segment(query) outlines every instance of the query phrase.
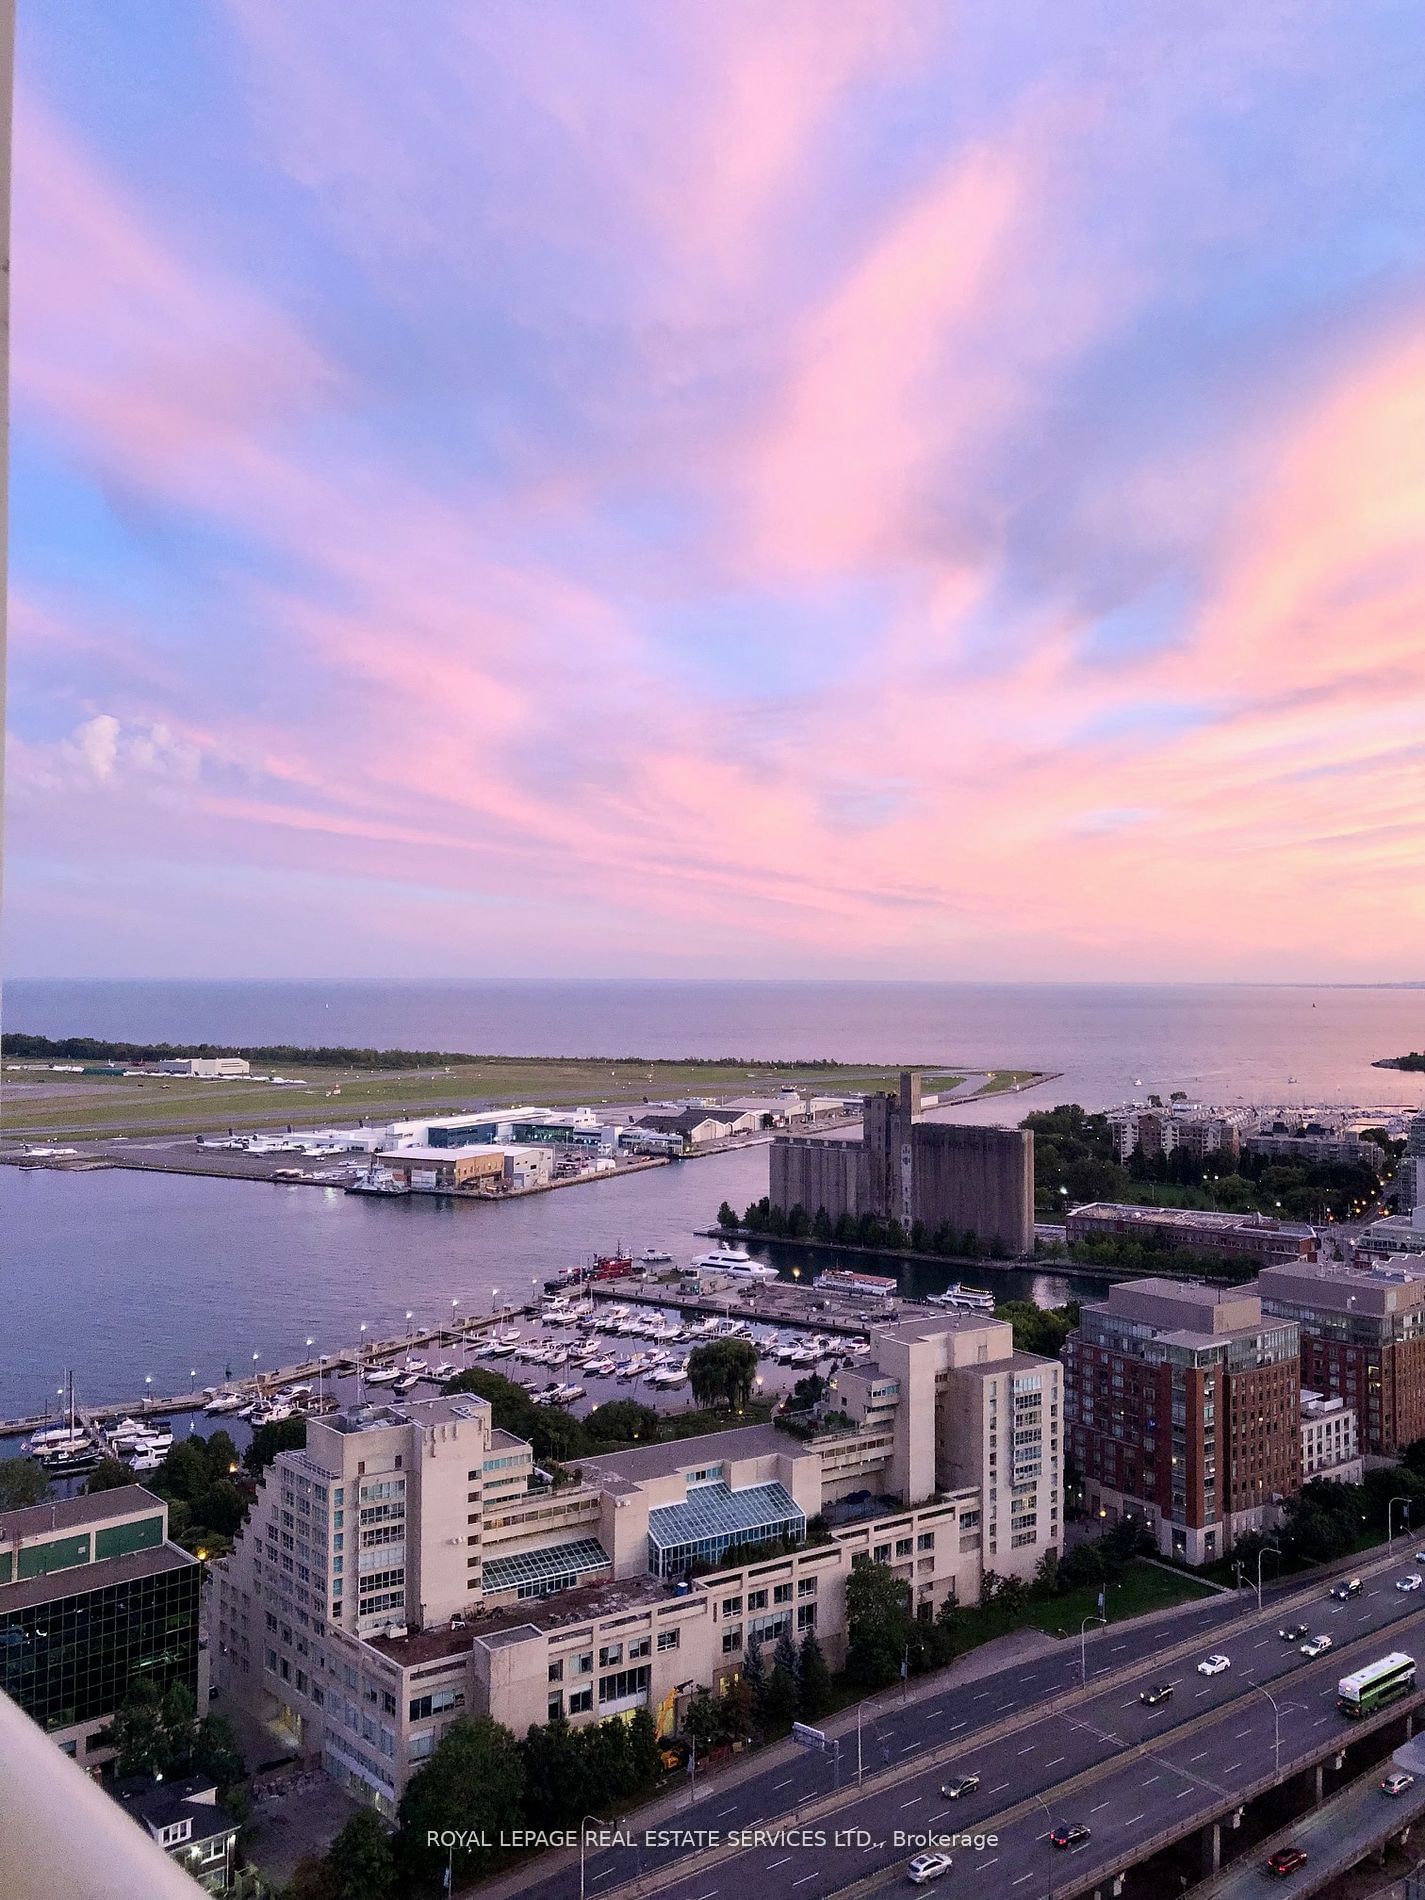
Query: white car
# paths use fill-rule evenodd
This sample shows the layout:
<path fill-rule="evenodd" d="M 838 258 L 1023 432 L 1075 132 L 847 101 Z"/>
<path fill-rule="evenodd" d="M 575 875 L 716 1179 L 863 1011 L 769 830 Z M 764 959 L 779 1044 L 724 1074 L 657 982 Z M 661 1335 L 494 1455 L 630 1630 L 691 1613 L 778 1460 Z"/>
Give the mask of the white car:
<path fill-rule="evenodd" d="M 1422 1577 L 1418 1574 L 1412 1573 L 1397 1579 L 1395 1586 L 1398 1591 L 1405 1592 L 1412 1592 L 1420 1590 L 1422 1586 Z"/>
<path fill-rule="evenodd" d="M 1313 1659 L 1331 1650 L 1333 1646 L 1333 1640 L 1329 1635 L 1320 1634 L 1299 1645 L 1300 1652 L 1303 1656 Z"/>
<path fill-rule="evenodd" d="M 1211 1677 L 1229 1670 L 1231 1666 L 1230 1658 L 1220 1653 L 1214 1653 L 1206 1658 L 1197 1665 L 1197 1671 L 1200 1675 Z"/>
<path fill-rule="evenodd" d="M 912 1859 L 907 1869 L 907 1878 L 911 1884 L 925 1884 L 938 1879 L 951 1869 L 952 1863 L 951 1855 L 941 1852 L 932 1852 L 919 1855 Z"/>

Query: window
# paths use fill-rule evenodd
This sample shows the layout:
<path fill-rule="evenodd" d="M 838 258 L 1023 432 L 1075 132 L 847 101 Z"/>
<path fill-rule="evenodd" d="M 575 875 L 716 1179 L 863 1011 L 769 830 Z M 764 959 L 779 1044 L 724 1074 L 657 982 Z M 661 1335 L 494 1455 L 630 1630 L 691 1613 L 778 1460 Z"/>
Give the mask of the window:
<path fill-rule="evenodd" d="M 650 1670 L 647 1664 L 636 1668 L 625 1669 L 600 1678 L 599 1687 L 599 1698 L 601 1705 L 613 1702 L 622 1702 L 646 1692 L 650 1676 Z"/>
<path fill-rule="evenodd" d="M 800 1598 L 811 1597 L 817 1595 L 818 1585 L 818 1580 L 815 1576 L 801 1578 L 798 1582 L 797 1593 Z"/>
<path fill-rule="evenodd" d="M 661 1630 L 658 1635 L 657 1648 L 660 1653 L 677 1649 L 680 1643 L 680 1630 L 676 1628 Z"/>
<path fill-rule="evenodd" d="M 804 1633 L 815 1629 L 817 1616 L 817 1606 L 815 1602 L 799 1604 L 797 1612 L 797 1630 Z"/>
<path fill-rule="evenodd" d="M 765 1588 L 748 1593 L 747 1600 L 747 1607 L 750 1612 L 766 1609 L 768 1601 L 768 1592 Z"/>
<path fill-rule="evenodd" d="M 623 1658 L 623 1647 L 621 1643 L 602 1646 L 599 1652 L 599 1663 L 601 1668 L 609 1668 L 614 1667 L 621 1663 Z"/>
<path fill-rule="evenodd" d="M 792 1598 L 792 1584 L 788 1582 L 774 1586 L 773 1594 L 773 1602 L 777 1604 L 788 1603 Z"/>
<path fill-rule="evenodd" d="M 562 1682 L 564 1671 L 563 1659 L 549 1662 L 548 1669 L 548 1681 L 552 1684 Z"/>
<path fill-rule="evenodd" d="M 895 1554 L 898 1559 L 908 1557 L 913 1553 L 913 1540 L 909 1537 L 896 1539 L 895 1548 Z"/>
<path fill-rule="evenodd" d="M 729 1597 L 723 1600 L 720 1612 L 725 1620 L 742 1614 L 743 1606 L 743 1598 L 739 1595 Z"/>
<path fill-rule="evenodd" d="M 921 1552 L 934 1550 L 935 1544 L 935 1532 L 920 1533 L 917 1539 L 917 1547 Z"/>
<path fill-rule="evenodd" d="M 627 1651 L 629 1660 L 631 1661 L 647 1657 L 651 1651 L 651 1638 L 646 1635 L 629 1642 Z"/>
<path fill-rule="evenodd" d="M 579 1654 L 573 1658 L 573 1673 L 577 1675 L 588 1675 L 593 1673 L 594 1660 L 592 1651 Z"/>
<path fill-rule="evenodd" d="M 567 1711 L 570 1716 L 587 1712 L 592 1708 L 593 1691 L 591 1686 L 571 1691 L 568 1696 Z"/>
<path fill-rule="evenodd" d="M 564 1697 L 562 1691 L 557 1690 L 549 1695 L 547 1706 L 547 1719 L 552 1722 L 562 1718 L 564 1711 Z"/>
<path fill-rule="evenodd" d="M 742 1645 L 742 1630 L 740 1626 L 734 1629 L 725 1630 L 722 1639 L 722 1650 L 724 1655 L 733 1654 L 741 1651 Z"/>

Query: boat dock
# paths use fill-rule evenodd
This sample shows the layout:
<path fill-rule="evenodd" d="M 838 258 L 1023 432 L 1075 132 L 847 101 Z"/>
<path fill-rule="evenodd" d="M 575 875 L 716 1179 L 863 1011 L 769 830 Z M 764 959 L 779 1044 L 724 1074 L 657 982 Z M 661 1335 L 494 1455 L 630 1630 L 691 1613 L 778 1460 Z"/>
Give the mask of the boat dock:
<path fill-rule="evenodd" d="M 757 1324 L 811 1329 L 826 1334 L 864 1336 L 872 1325 L 925 1315 L 935 1310 L 908 1298 L 857 1298 L 819 1293 L 814 1287 L 783 1281 L 740 1282 L 722 1292 L 672 1283 L 609 1279 L 588 1284 L 579 1291 L 597 1300 L 661 1307 L 704 1317 L 739 1317 Z"/>
<path fill-rule="evenodd" d="M 478 1338 L 493 1325 L 506 1323 L 511 1317 L 539 1311 L 537 1306 L 510 1302 L 490 1314 L 448 1320 L 436 1325 L 415 1326 L 397 1336 L 315 1356 L 287 1366 L 243 1374 L 224 1381 L 221 1389 L 248 1399 L 264 1397 L 291 1383 L 329 1377 L 342 1368 L 354 1368 L 358 1360 L 367 1372 L 421 1346 L 458 1344 Z M 172 1395 L 149 1395 L 75 1406 L 75 1418 L 96 1438 L 107 1423 L 126 1417 L 135 1419 L 204 1410 L 212 1392 L 199 1389 Z M 0 1438 L 27 1434 L 59 1422 L 59 1413 L 55 1411 L 0 1422 Z"/>

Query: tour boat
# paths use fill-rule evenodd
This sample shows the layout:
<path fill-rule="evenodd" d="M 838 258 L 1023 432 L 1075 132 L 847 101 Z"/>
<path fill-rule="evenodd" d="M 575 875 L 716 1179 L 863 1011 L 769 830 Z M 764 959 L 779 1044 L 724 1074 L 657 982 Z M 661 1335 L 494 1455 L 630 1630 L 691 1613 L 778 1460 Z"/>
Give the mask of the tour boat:
<path fill-rule="evenodd" d="M 390 1171 L 373 1166 L 362 1173 L 346 1185 L 344 1191 L 349 1194 L 383 1197 L 404 1196 L 410 1194 L 411 1189 L 408 1183 L 398 1180 Z"/>
<path fill-rule="evenodd" d="M 927 1303 L 951 1309 L 992 1313 L 995 1305 L 994 1294 L 987 1290 L 966 1286 L 960 1283 L 953 1283 L 941 1294 L 928 1296 Z"/>
<path fill-rule="evenodd" d="M 838 1293 L 859 1297 L 890 1298 L 898 1292 L 898 1283 L 895 1277 L 848 1270 L 832 1270 L 819 1274 L 812 1284 L 818 1292 Z"/>

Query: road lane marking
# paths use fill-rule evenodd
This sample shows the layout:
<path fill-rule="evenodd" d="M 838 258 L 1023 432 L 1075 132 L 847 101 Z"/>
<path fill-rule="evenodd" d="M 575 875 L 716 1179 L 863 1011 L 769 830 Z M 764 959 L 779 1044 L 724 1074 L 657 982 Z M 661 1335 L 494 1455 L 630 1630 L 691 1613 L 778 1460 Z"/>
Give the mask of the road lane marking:
<path fill-rule="evenodd" d="M 780 1866 L 788 1863 L 792 1860 L 793 1856 L 787 1855 L 771 1863 L 767 1863 L 766 1871 L 771 1871 Z"/>
<path fill-rule="evenodd" d="M 1107 1800 L 1088 1810 L 1091 1813 L 1097 1813 L 1111 1804 Z"/>
<path fill-rule="evenodd" d="M 1044 1765 L 1048 1768 L 1062 1763 L 1067 1757 L 1062 1755 L 1051 1759 Z"/>
<path fill-rule="evenodd" d="M 918 1795 L 899 1805 L 901 1810 L 917 1804 L 925 1797 Z"/>
<path fill-rule="evenodd" d="M 817 1872 L 813 1872 L 801 1877 L 791 1883 L 793 1887 L 803 1884 L 818 1877 Z"/>
<path fill-rule="evenodd" d="M 1145 1819 L 1145 1814 L 1141 1813 L 1124 1822 L 1123 1827 L 1130 1827 Z"/>
<path fill-rule="evenodd" d="M 794 1778 L 790 1777 L 774 1785 L 774 1791 L 779 1790 L 791 1784 Z"/>
<path fill-rule="evenodd" d="M 725 1809 L 717 1812 L 715 1818 L 723 1818 L 727 1815 L 735 1812 L 737 1804 L 733 1804 Z"/>
<path fill-rule="evenodd" d="M 1002 1792 L 1011 1785 L 1007 1782 L 987 1790 L 987 1793 L 991 1795 Z"/>
<path fill-rule="evenodd" d="M 900 1751 L 902 1754 L 908 1752 L 921 1746 L 920 1741 L 913 1741 L 904 1745 Z"/>
<path fill-rule="evenodd" d="M 1030 1879 L 1034 1878 L 1034 1871 L 1032 1870 L 1022 1875 L 1017 1877 L 1011 1882 L 1011 1886 L 1021 1884 Z"/>
<path fill-rule="evenodd" d="M 1199 1754 L 1189 1759 L 1192 1764 L 1207 1758 L 1211 1751 L 1205 1750 Z"/>
<path fill-rule="evenodd" d="M 1017 1751 L 1017 1754 L 1021 1756 L 1030 1752 L 1036 1747 L 1036 1743 L 1030 1743 L 1024 1748 Z"/>
<path fill-rule="evenodd" d="M 1180 1800 L 1188 1797 L 1199 1791 L 1191 1787 L 1184 1790 L 1174 1798 Z"/>

